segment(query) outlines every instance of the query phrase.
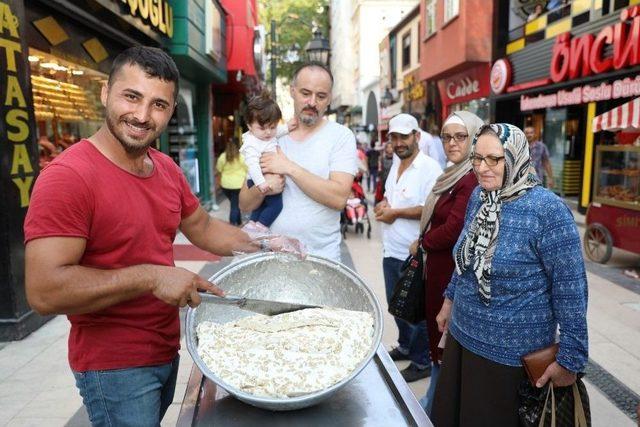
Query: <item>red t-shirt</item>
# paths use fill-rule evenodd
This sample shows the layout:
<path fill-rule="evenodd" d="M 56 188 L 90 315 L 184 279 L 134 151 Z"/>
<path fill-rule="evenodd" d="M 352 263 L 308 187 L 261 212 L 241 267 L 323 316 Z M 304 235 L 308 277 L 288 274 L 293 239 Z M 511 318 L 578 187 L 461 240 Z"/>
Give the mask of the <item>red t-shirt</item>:
<path fill-rule="evenodd" d="M 102 269 L 116 269 L 139 264 L 174 265 L 172 246 L 176 231 L 182 219 L 195 212 L 199 205 L 180 169 L 169 157 L 151 148 L 148 153 L 155 166 L 150 177 L 140 177 L 123 170 L 109 160 L 88 140 L 83 140 L 66 150 L 45 168 L 36 181 L 24 225 L 25 243 L 38 238 L 58 236 L 81 237 L 86 239 L 86 248 L 79 265 Z M 178 308 L 164 303 L 149 293 L 94 313 L 68 316 L 71 323 L 69 342 L 69 362 L 74 371 L 100 370 L 166 364 L 174 358 L 179 348 L 180 330 Z"/>

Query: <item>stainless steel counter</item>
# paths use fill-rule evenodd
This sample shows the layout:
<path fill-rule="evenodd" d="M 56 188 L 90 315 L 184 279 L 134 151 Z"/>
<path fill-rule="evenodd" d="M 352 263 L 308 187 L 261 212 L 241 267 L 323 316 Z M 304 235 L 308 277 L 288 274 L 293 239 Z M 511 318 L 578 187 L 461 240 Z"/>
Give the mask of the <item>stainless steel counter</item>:
<path fill-rule="evenodd" d="M 195 426 L 259 426 L 263 427 L 280 426 L 385 426 L 428 426 L 432 425 L 386 351 L 381 345 L 370 362 L 357 377 L 331 397 L 317 405 L 299 410 L 282 412 L 274 412 L 257 408 L 246 404 L 228 395 L 225 390 L 203 376 L 195 364 L 192 370 L 177 424 L 178 427 Z"/>

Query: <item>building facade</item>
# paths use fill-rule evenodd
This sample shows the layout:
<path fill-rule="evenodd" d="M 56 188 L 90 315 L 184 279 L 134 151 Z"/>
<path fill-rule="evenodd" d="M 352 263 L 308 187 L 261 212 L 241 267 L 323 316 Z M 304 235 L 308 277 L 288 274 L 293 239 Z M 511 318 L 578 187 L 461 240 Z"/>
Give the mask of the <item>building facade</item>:
<path fill-rule="evenodd" d="M 564 196 L 576 197 L 581 209 L 586 209 L 591 200 L 594 181 L 602 179 L 593 175 L 596 152 L 600 146 L 620 145 L 622 151 L 625 146 L 624 135 L 602 132 L 594 133 L 592 126 L 594 117 L 640 96 L 640 59 L 636 53 L 639 42 L 640 10 L 626 1 L 607 2 L 589 1 L 574 1 L 570 5 L 546 12 L 536 19 L 519 26 L 511 26 L 511 32 L 500 31 L 511 17 L 504 11 L 510 3 L 506 1 L 500 2 L 497 28 L 495 59 L 491 74 L 493 110 L 497 121 L 506 121 L 521 126 L 533 126 L 549 149 L 553 168 L 554 191 Z M 622 171 L 640 167 L 636 164 L 621 167 Z"/>
<path fill-rule="evenodd" d="M 421 64 L 418 78 L 424 82 L 428 98 L 424 115 L 428 124 L 439 124 L 453 111 L 464 109 L 474 112 L 485 121 L 489 121 L 489 71 L 492 58 L 494 7 L 494 2 L 479 0 L 426 0 L 420 3 L 421 31 Z"/>

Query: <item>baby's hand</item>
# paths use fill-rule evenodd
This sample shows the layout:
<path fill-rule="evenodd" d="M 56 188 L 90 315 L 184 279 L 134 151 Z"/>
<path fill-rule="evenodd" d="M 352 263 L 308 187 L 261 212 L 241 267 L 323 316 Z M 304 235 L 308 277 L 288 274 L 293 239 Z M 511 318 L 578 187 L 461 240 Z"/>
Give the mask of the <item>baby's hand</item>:
<path fill-rule="evenodd" d="M 291 132 L 297 128 L 298 126 L 298 122 L 296 117 L 293 118 L 287 122 L 288 131 Z"/>
<path fill-rule="evenodd" d="M 271 190 L 271 189 L 270 185 L 266 182 L 263 183 L 258 185 L 258 188 L 262 194 L 266 193 Z"/>

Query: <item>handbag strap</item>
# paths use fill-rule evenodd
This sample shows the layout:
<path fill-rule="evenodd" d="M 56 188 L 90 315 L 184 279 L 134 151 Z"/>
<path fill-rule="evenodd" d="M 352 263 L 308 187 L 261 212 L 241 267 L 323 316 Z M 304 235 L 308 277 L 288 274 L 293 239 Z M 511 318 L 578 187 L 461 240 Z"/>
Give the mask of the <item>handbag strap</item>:
<path fill-rule="evenodd" d="M 577 427 L 587 427 L 586 417 L 581 397 L 578 388 L 577 383 L 574 383 L 572 389 L 573 389 L 574 405 L 574 425 Z"/>
<path fill-rule="evenodd" d="M 549 401 L 549 396 L 551 396 L 551 427 L 556 427 L 556 414 L 555 397 L 553 389 L 553 385 L 549 382 L 548 390 L 546 395 L 545 402 L 540 420 L 538 426 L 539 427 L 545 427 L 546 413 L 547 408 Z"/>

